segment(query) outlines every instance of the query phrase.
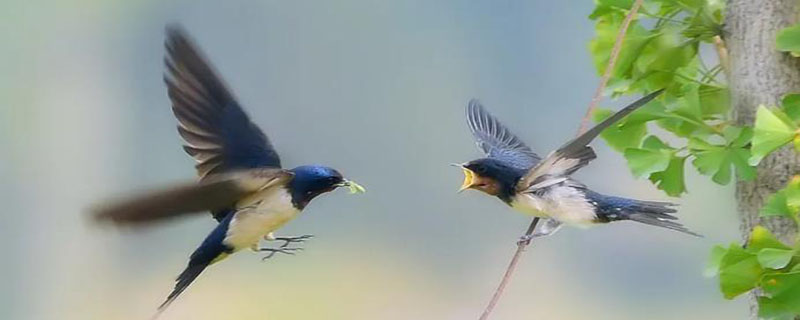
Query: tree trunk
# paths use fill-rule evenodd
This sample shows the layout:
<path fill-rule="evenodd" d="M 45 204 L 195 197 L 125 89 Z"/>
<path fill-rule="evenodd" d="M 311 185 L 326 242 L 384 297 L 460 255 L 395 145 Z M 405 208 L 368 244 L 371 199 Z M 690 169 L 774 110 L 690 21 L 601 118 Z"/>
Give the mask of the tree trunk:
<path fill-rule="evenodd" d="M 729 79 L 734 117 L 739 124 L 751 126 L 754 122 L 756 108 L 761 104 L 769 106 L 778 106 L 782 96 L 788 93 L 800 92 L 800 59 L 777 51 L 775 45 L 775 38 L 778 31 L 797 22 L 800 0 L 728 0 L 724 37 L 730 60 Z M 737 183 L 736 195 L 741 221 L 742 236 L 746 238 L 755 225 L 760 224 L 766 227 L 787 244 L 792 242 L 795 230 L 794 223 L 786 219 L 759 219 L 758 214 L 766 199 L 769 195 L 784 187 L 790 177 L 800 173 L 800 158 L 791 148 L 787 147 L 775 152 L 763 160 L 757 168 L 758 176 L 754 181 Z M 751 318 L 757 319 L 757 304 L 751 294 Z"/>

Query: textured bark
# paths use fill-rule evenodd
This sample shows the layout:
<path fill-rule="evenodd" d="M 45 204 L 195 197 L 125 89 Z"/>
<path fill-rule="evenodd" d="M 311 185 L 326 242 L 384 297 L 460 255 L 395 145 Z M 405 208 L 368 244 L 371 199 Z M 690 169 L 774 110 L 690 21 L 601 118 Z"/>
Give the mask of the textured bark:
<path fill-rule="evenodd" d="M 730 61 L 729 80 L 731 91 L 732 104 L 736 121 L 740 124 L 753 125 L 756 108 L 761 104 L 769 106 L 777 106 L 782 96 L 788 93 L 800 92 L 800 59 L 792 57 L 775 49 L 775 38 L 778 31 L 783 28 L 797 23 L 800 0 L 729 0 L 728 5 L 724 38 L 727 46 Z M 784 187 L 790 177 L 800 173 L 800 157 L 789 147 L 780 150 L 765 158 L 758 167 L 758 176 L 754 181 L 737 183 L 736 194 L 741 221 L 742 236 L 746 238 L 755 225 L 760 224 L 767 227 L 786 243 L 791 243 L 795 230 L 794 223 L 786 219 L 759 219 L 758 212 L 769 195 Z M 757 319 L 757 306 L 751 294 L 751 318 Z"/>

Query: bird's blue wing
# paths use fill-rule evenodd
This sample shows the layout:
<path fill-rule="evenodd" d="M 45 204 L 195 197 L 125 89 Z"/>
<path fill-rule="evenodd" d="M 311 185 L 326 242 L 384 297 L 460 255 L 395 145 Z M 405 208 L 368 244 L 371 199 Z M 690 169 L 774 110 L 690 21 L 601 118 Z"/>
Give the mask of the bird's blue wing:
<path fill-rule="evenodd" d="M 526 170 L 532 167 L 542 159 L 535 153 L 507 128 L 500 123 L 496 118 L 486 111 L 478 100 L 473 99 L 468 104 L 466 111 L 468 125 L 478 146 L 488 157 L 501 160 L 517 168 Z"/>
<path fill-rule="evenodd" d="M 197 161 L 196 167 L 200 178 L 237 169 L 264 167 L 281 167 L 280 158 L 263 132 L 252 122 L 220 78 L 183 30 L 177 26 L 168 27 L 166 44 L 167 54 L 165 61 L 167 69 L 165 79 L 172 104 L 172 109 L 179 123 L 178 130 L 185 143 L 183 149 Z"/>

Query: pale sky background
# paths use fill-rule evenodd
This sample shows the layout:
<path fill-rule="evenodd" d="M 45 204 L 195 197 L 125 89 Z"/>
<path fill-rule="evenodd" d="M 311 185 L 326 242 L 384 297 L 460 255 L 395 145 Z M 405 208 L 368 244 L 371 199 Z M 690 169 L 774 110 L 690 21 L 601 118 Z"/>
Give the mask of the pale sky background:
<path fill-rule="evenodd" d="M 469 98 L 478 98 L 541 155 L 573 136 L 598 81 L 586 47 L 592 36 L 591 1 L 187 1 L 40 1 L 5 0 L 0 7 L 0 142 L 0 201 L 4 206 L 0 242 L 5 258 L 0 266 L 0 319 L 147 319 L 170 290 L 189 255 L 213 226 L 213 220 L 202 215 L 141 232 L 98 227 L 87 220 L 86 209 L 94 203 L 127 192 L 195 178 L 191 159 L 182 152 L 162 80 L 163 32 L 166 23 L 180 23 L 191 33 L 221 73 L 256 123 L 269 135 L 288 167 L 316 162 L 334 167 L 367 187 L 367 194 L 351 196 L 342 191 L 320 197 L 281 233 L 317 235 L 300 255 L 260 262 L 260 256 L 244 251 L 208 269 L 166 312 L 162 319 L 476 319 L 488 300 L 529 220 L 492 198 L 475 192 L 455 193 L 462 180 L 460 171 L 446 165 L 479 157 L 463 119 L 463 109 Z M 719 187 L 687 165 L 689 194 L 680 199 L 670 199 L 645 180 L 633 179 L 621 155 L 597 141 L 599 158 L 577 176 L 597 191 L 653 200 L 671 200 L 681 203 L 680 219 L 690 228 L 706 235 L 703 240 L 634 223 L 620 223 L 588 230 L 568 229 L 536 243 L 527 253 L 493 319 L 746 319 L 746 301 L 724 301 L 715 280 L 701 276 L 711 245 L 739 240 L 731 187 Z M 602 106 L 619 108 L 622 101 L 605 101 Z"/>

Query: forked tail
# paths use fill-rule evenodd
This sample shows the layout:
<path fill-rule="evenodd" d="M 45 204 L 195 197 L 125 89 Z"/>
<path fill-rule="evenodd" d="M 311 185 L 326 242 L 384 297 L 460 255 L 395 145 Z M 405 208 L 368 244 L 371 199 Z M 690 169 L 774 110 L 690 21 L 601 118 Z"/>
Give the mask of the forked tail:
<path fill-rule="evenodd" d="M 702 237 L 702 235 L 691 231 L 677 221 L 677 217 L 670 214 L 677 212 L 674 207 L 678 205 L 669 202 L 649 201 L 645 201 L 604 195 L 588 190 L 587 195 L 588 199 L 596 203 L 598 219 L 602 222 L 607 222 L 625 220 L 635 221 L 641 223 L 673 230 L 698 237 Z"/>

